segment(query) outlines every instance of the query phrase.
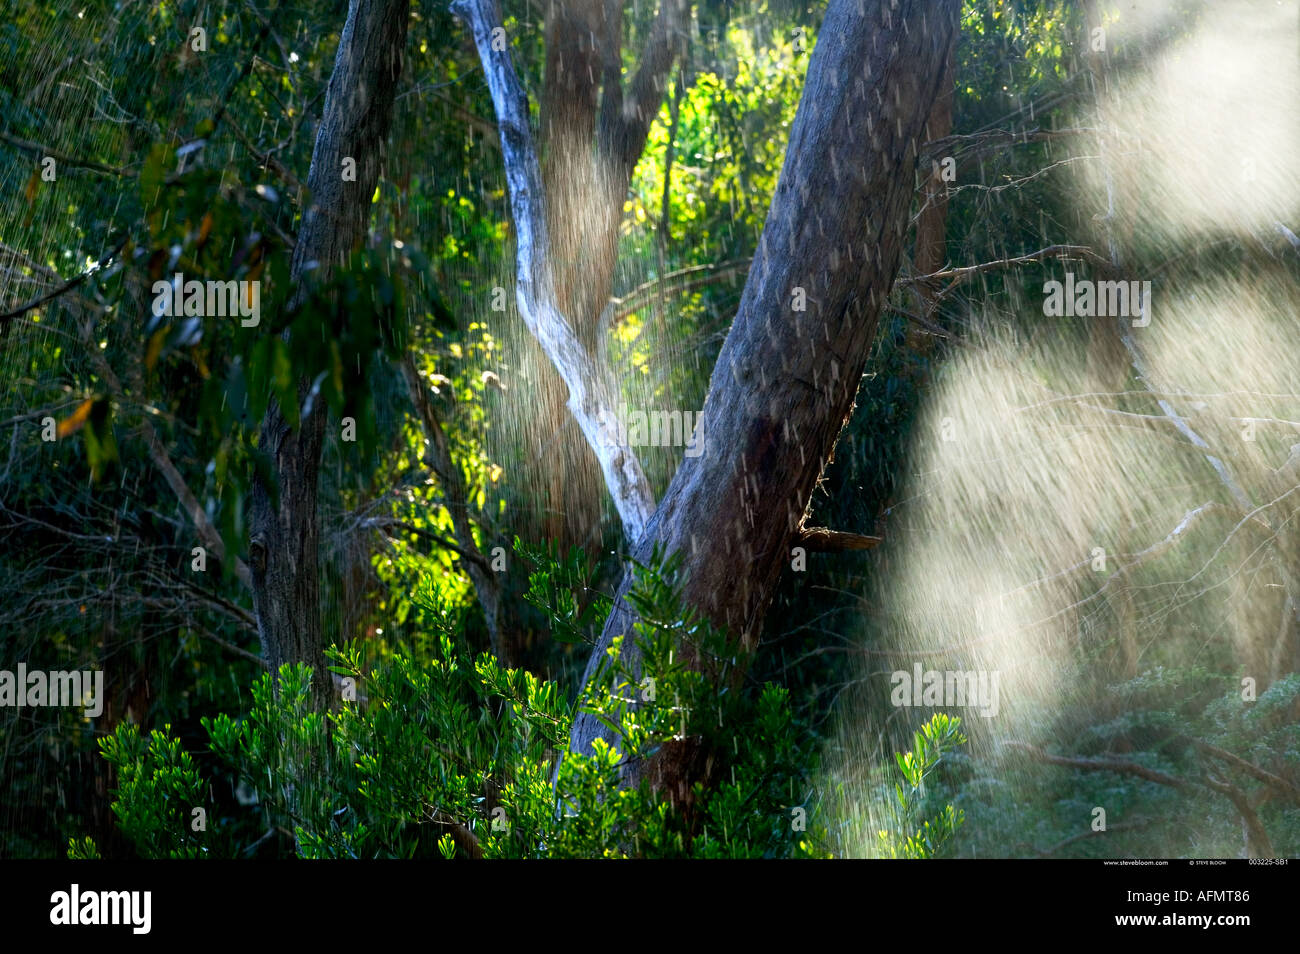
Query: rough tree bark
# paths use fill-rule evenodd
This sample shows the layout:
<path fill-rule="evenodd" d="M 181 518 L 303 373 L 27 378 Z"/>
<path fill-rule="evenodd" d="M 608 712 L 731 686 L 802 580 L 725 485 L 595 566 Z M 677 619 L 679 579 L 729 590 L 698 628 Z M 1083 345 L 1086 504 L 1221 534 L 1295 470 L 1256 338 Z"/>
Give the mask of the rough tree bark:
<path fill-rule="evenodd" d="M 740 646 L 752 649 L 793 540 L 802 528 L 811 495 L 852 408 L 881 311 L 895 277 L 914 188 L 916 159 L 956 31 L 959 0 L 831 0 L 812 58 L 777 188 L 735 320 L 716 364 L 703 411 L 705 446 L 700 457 L 684 459 L 634 553 L 645 560 L 655 544 L 682 555 L 686 599 L 738 638 Z M 628 783 L 647 778 L 677 800 L 685 797 L 695 773 L 690 739 L 661 747 L 650 763 L 628 766 Z M 588 665 L 588 680 L 614 637 L 629 631 L 634 619 L 629 605 L 618 600 Z M 596 736 L 617 743 L 600 723 L 584 713 L 574 723 L 570 749 L 586 753 Z M 794 311 L 800 288 L 806 298 L 806 311 Z"/>
<path fill-rule="evenodd" d="M 334 266 L 342 264 L 363 239 L 389 129 L 397 80 L 401 74 L 410 0 L 351 0 L 327 91 L 308 178 L 311 201 L 304 214 L 291 264 L 291 278 L 297 286 L 291 308 L 303 301 L 303 280 L 323 282 Z M 317 675 L 312 687 L 317 707 L 326 708 L 331 703 L 332 687 L 323 653 L 319 600 L 317 487 L 326 416 L 323 400 L 316 400 L 296 431 L 289 426 L 278 403 L 272 402 L 262 423 L 259 449 L 267 454 L 276 485 L 274 491 L 260 473 L 254 480 L 249 554 L 256 616 L 263 655 L 274 674 L 284 662 L 307 662 Z M 343 179 L 343 158 L 355 159 L 355 181 Z"/>
<path fill-rule="evenodd" d="M 924 182 L 920 198 L 922 205 L 917 221 L 913 269 L 917 277 L 939 272 L 946 263 L 946 235 L 948 200 L 948 184 L 945 179 L 937 156 L 928 174 L 923 170 Z M 950 48 L 945 67 L 943 81 L 928 118 L 925 133 L 928 141 L 933 142 L 947 137 L 952 133 L 955 65 L 955 48 Z M 924 281 L 918 281 L 916 287 L 923 309 L 922 314 L 927 320 L 934 321 L 937 301 L 936 290 Z M 909 327 L 908 336 L 909 346 L 925 354 L 932 348 L 934 335 L 922 334 L 913 327 Z"/>

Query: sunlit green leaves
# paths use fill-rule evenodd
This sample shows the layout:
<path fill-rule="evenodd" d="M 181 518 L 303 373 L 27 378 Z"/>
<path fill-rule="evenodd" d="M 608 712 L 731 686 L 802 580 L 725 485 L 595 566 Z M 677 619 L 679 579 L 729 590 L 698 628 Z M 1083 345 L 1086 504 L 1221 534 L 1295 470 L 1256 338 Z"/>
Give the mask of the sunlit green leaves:
<path fill-rule="evenodd" d="M 121 722 L 113 734 L 100 740 L 101 752 L 116 769 L 118 784 L 112 809 L 124 831 L 146 858 L 195 858 L 207 856 L 209 852 L 202 832 L 192 831 L 192 809 L 207 805 L 205 787 L 193 758 L 170 733 L 170 725 L 145 735 L 133 724 Z M 92 844 L 78 847 L 76 857 L 91 857 Z"/>
<path fill-rule="evenodd" d="M 523 598 L 544 613 L 547 619 L 552 639 L 562 643 L 593 643 L 595 632 L 608 614 L 610 601 L 608 597 L 591 588 L 595 578 L 595 563 L 575 547 L 562 557 L 555 546 L 548 542 L 545 548 L 535 547 L 517 538 L 515 542 L 515 550 L 537 568 L 529 573 L 529 587 Z"/>
<path fill-rule="evenodd" d="M 278 690 L 267 673 L 253 685 L 251 710 L 238 719 L 225 715 L 203 721 L 212 751 L 253 789 L 273 820 L 292 833 L 301 857 L 462 857 L 451 838 L 472 838 L 485 857 L 749 857 L 824 854 L 825 831 L 814 823 L 797 830 L 791 824 L 791 805 L 804 802 L 808 759 L 806 730 L 792 717 L 788 692 L 769 684 L 755 693 L 720 690 L 684 662 L 679 639 L 688 638 L 698 650 L 716 656 L 726 651 L 726 635 L 694 620 L 685 626 L 672 575 L 657 558 L 643 570 L 636 601 L 651 614 L 635 633 L 643 654 L 641 672 L 631 673 L 615 650 L 581 703 L 611 728 L 618 745 L 598 741 L 589 755 L 567 755 L 560 764 L 554 790 L 555 759 L 566 751 L 574 712 L 558 685 L 501 665 L 487 653 L 471 658 L 446 604 L 432 591 L 415 598 L 433 627 L 418 656 L 401 650 L 372 665 L 362 644 L 330 650 L 331 668 L 348 686 L 337 710 L 327 716 L 311 710 L 311 673 L 303 666 L 284 666 L 278 674 Z M 122 789 L 114 811 L 132 822 L 127 834 L 152 856 L 187 851 L 193 845 L 167 816 L 168 790 L 184 791 L 187 799 L 203 787 L 190 755 L 166 732 L 155 733 L 148 760 L 136 735 L 121 731 L 104 753 L 132 783 Z M 697 789 L 695 814 L 686 819 L 659 793 L 623 785 L 622 774 L 627 758 L 647 756 L 664 743 L 691 737 L 716 763 L 711 790 Z M 230 854 L 236 848 L 219 829 L 204 842 L 205 851 Z M 581 559 L 542 567 L 554 579 L 581 569 Z M 137 785 L 138 764 L 151 759 L 150 786 Z"/>
<path fill-rule="evenodd" d="M 965 744 L 967 739 L 960 729 L 961 718 L 937 712 L 913 734 L 913 747 L 910 751 L 895 753 L 895 762 L 905 784 L 894 783 L 893 791 L 897 804 L 894 824 L 877 832 L 879 849 L 885 857 L 918 859 L 936 857 L 946 846 L 964 821 L 964 811 L 951 804 L 945 804 L 933 818 L 925 819 L 926 801 L 925 780 L 955 748 Z"/>

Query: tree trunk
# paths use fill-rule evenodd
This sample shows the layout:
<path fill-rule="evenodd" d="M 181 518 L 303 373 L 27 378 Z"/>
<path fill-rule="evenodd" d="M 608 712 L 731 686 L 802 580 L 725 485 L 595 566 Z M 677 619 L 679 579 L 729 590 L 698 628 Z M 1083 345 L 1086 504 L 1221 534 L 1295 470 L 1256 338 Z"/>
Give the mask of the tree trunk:
<path fill-rule="evenodd" d="M 639 539 L 653 511 L 653 496 L 634 450 L 621 442 L 614 409 L 617 388 L 601 358 L 584 343 L 579 325 L 559 307 L 547 211 L 547 196 L 531 130 L 527 97 L 514 69 L 508 49 L 494 49 L 493 36 L 501 24 L 494 0 L 454 0 L 450 8 L 471 30 L 496 111 L 516 236 L 516 300 L 520 315 L 568 389 L 568 409 L 599 462 L 606 487 L 614 499 L 628 540 Z M 662 97 L 663 76 L 671 62 L 676 34 L 672 15 L 683 11 L 683 0 L 666 0 L 657 18 L 626 103 L 620 84 L 606 86 L 598 137 L 603 157 L 629 170 L 642 149 L 653 114 L 646 105 L 656 96 Z"/>
<path fill-rule="evenodd" d="M 936 157 L 929 172 L 922 170 L 925 180 L 920 196 L 921 206 L 917 221 L 913 270 L 918 277 L 941 271 L 946 263 L 946 234 L 948 199 L 948 184 L 944 179 L 940 162 L 946 157 Z M 954 90 L 955 48 L 949 48 L 942 84 L 931 109 L 925 131 L 926 141 L 936 141 L 949 136 L 952 131 Z M 937 288 L 919 281 L 917 289 L 923 307 L 922 316 L 933 322 L 937 300 Z M 910 346 L 921 353 L 928 353 L 935 338 L 909 325 L 908 337 Z"/>
<path fill-rule="evenodd" d="M 916 158 L 956 31 L 958 0 L 831 0 L 812 60 L 777 188 L 735 320 L 714 369 L 703 412 L 704 453 L 683 461 L 635 551 L 643 561 L 656 543 L 682 555 L 685 598 L 716 623 L 728 627 L 743 648 L 753 648 L 795 534 L 801 529 L 813 491 L 853 405 L 881 312 L 895 277 L 915 184 Z M 679 800 L 689 791 L 691 739 L 661 747 L 651 765 L 630 766 L 627 782 L 648 778 Z M 615 636 L 631 631 L 631 607 L 618 600 L 588 665 L 588 680 Z M 616 742 L 594 718 L 582 713 L 573 726 L 571 749 L 586 753 L 597 736 Z M 624 649 L 635 670 L 638 653 L 630 647 Z"/>
<path fill-rule="evenodd" d="M 389 129 L 396 85 L 401 72 L 410 0 L 351 0 L 327 93 L 308 178 L 311 202 L 304 214 L 291 264 L 292 280 L 298 287 L 290 308 L 302 303 L 304 278 L 323 283 L 363 240 Z M 319 600 L 317 488 L 326 417 L 324 402 L 317 400 L 296 431 L 289 426 L 278 404 L 272 400 L 262 424 L 259 450 L 266 453 L 275 482 L 274 490 L 260 471 L 253 487 L 250 547 L 255 612 L 264 656 L 274 675 L 282 663 L 306 663 L 314 669 L 313 694 L 318 708 L 329 707 L 333 691 L 323 652 Z M 355 181 L 343 177 L 344 158 L 355 159 Z"/>
<path fill-rule="evenodd" d="M 625 101 L 622 74 L 622 8 L 619 0 L 566 0 L 548 5 L 546 24 L 546 65 L 540 105 L 539 146 L 556 305 L 589 355 L 600 357 L 601 316 L 613 292 L 620 226 L 629 183 L 662 100 L 668 74 L 680 46 L 688 10 L 684 0 L 664 0 L 642 53 L 641 63 Z M 541 436 L 544 444 L 535 457 L 525 462 L 522 485 L 546 500 L 547 511 L 532 526 L 523 528 L 525 536 L 544 537 L 565 548 L 576 545 L 590 549 L 599 543 L 601 468 L 581 429 L 573 426 L 566 408 L 567 389 L 560 375 L 546 361 L 539 361 L 537 394 L 521 411 L 536 418 L 528 431 Z"/>

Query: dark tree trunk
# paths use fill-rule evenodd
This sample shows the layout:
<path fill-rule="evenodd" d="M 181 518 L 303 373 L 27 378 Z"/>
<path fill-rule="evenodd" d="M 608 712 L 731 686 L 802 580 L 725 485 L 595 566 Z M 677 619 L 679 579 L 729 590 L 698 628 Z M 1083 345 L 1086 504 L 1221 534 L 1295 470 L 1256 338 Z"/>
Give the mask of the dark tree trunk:
<path fill-rule="evenodd" d="M 958 0 L 832 0 L 813 55 L 775 196 L 735 319 L 714 370 L 703 412 L 704 453 L 683 461 L 634 553 L 645 560 L 655 544 L 682 555 L 686 599 L 751 649 L 824 465 L 852 409 L 882 309 L 895 277 L 916 182 L 916 159 L 956 32 Z M 628 782 L 648 778 L 680 799 L 691 782 L 691 740 L 662 747 L 651 765 L 631 766 Z M 588 680 L 615 636 L 630 631 L 632 610 L 619 600 L 588 663 Z M 598 735 L 615 742 L 596 719 L 582 713 L 573 726 L 571 749 L 585 753 Z M 806 311 L 793 310 L 798 288 L 804 290 Z"/>
<path fill-rule="evenodd" d="M 301 303 L 305 278 L 320 283 L 363 241 L 389 128 L 396 85 L 401 72 L 410 0 L 351 0 L 327 93 L 308 178 L 311 202 L 303 216 L 290 270 L 297 289 L 291 307 Z M 317 488 L 326 417 L 324 401 L 316 401 L 295 432 L 273 400 L 262 423 L 259 449 L 267 454 L 276 485 L 274 492 L 259 472 L 253 488 L 250 549 L 255 611 L 264 655 L 274 674 L 282 663 L 308 663 L 315 672 L 313 691 L 318 708 L 329 707 L 333 688 L 323 653 L 319 600 Z M 355 181 L 343 179 L 344 158 L 355 159 Z"/>

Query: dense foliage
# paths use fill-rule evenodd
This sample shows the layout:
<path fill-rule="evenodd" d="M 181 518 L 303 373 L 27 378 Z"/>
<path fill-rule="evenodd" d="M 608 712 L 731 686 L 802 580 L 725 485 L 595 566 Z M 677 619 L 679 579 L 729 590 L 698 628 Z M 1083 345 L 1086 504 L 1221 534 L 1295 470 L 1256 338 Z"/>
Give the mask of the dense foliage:
<path fill-rule="evenodd" d="M 946 527 L 917 501 L 961 498 L 927 482 L 934 401 L 961 381 L 963 356 L 993 340 L 1018 358 L 1014 374 L 1055 395 L 1089 392 L 1053 358 L 1091 347 L 1083 324 L 1044 328 L 1041 286 L 1067 268 L 1093 275 L 1091 259 L 1037 260 L 989 270 L 931 301 L 905 261 L 851 417 L 818 487 L 807 523 L 885 536 L 880 550 L 811 554 L 784 576 L 744 675 L 728 677 L 733 642 L 680 600 L 672 562 L 651 562 L 633 593 L 645 668 L 633 674 L 614 651 L 585 690 L 580 677 L 621 578 L 625 541 L 604 488 L 598 540 L 563 553 L 538 532 L 553 505 L 547 488 L 526 478 L 560 440 L 534 424 L 542 355 L 514 310 L 513 237 L 492 107 L 472 48 L 444 3 L 413 2 L 404 73 L 365 245 L 324 284 L 288 280 L 318 119 L 348 4 L 49 1 L 13 10 L 0 30 L 0 312 L 82 277 L 71 290 L 0 325 L 0 669 L 103 669 L 109 695 L 100 718 L 61 708 L 0 710 L 0 857 L 828 857 L 1235 855 L 1300 853 L 1300 684 L 1294 656 L 1248 652 L 1234 636 L 1282 584 L 1262 568 L 1295 566 L 1294 508 L 1268 481 L 1294 435 L 1294 365 L 1267 377 L 1274 403 L 1225 409 L 1222 434 L 1249 418 L 1279 425 L 1241 452 L 1257 513 L 1219 512 L 1193 553 L 1085 579 L 1051 658 L 1061 691 L 1023 702 L 1003 738 L 979 716 L 890 704 L 889 672 L 912 664 L 973 666 L 954 613 L 912 620 L 885 580 L 919 591 L 905 547 Z M 785 0 L 701 1 L 628 190 L 605 347 L 627 405 L 699 409 L 775 189 L 823 6 Z M 1089 244 L 1105 257 L 1106 189 L 1070 171 L 1097 158 L 1085 4 L 1058 0 L 968 0 L 954 56 L 953 137 L 926 150 L 917 168 L 955 159 L 944 227 L 946 267 L 997 262 L 1057 244 Z M 296 414 L 299 380 L 331 409 L 321 472 L 322 620 L 343 699 L 332 713 L 311 711 L 309 685 L 331 674 L 265 669 L 241 565 L 247 561 L 253 477 L 270 467 L 257 428 L 271 398 Z M 1297 264 L 1233 235 L 1152 240 L 1129 224 L 1125 265 L 1140 274 L 1248 275 L 1283 291 L 1271 340 L 1286 342 Z M 1114 559 L 1159 542 L 1189 508 L 1233 503 L 1194 447 L 1195 472 L 1128 468 L 1132 511 L 1095 521 Z M 261 281 L 261 322 L 159 320 L 148 289 L 179 271 L 188 278 Z M 1103 3 L 1116 83 L 1195 34 L 1213 13 L 1189 0 L 1143 31 L 1123 33 L 1128 13 Z M 663 792 L 620 786 L 625 761 L 689 738 L 707 779 L 675 810 Z M 1167 446 L 1156 398 L 1125 359 L 1103 411 L 1145 460 Z M 535 106 L 546 62 L 541 4 L 503 2 L 511 53 Z M 489 620 L 468 568 L 478 560 L 498 583 L 501 625 L 516 636 L 514 660 L 490 653 Z M 587 710 L 614 728 L 622 747 L 562 759 L 575 713 Z M 629 70 L 650 28 L 654 5 L 627 5 L 622 42 Z M 641 456 L 657 496 L 668 485 L 682 448 L 646 447 Z M 438 435 L 412 406 L 402 362 L 427 386 Z M 1011 519 L 979 530 L 993 555 L 1020 543 Z M 209 520 L 223 553 L 195 529 L 194 512 Z M 1058 498 L 1086 491 L 1061 468 Z M 44 156 L 56 157 L 57 179 L 41 178 Z M 206 50 L 191 45 L 194 23 L 206 29 Z M 710 659 L 709 679 L 687 660 Z"/>

